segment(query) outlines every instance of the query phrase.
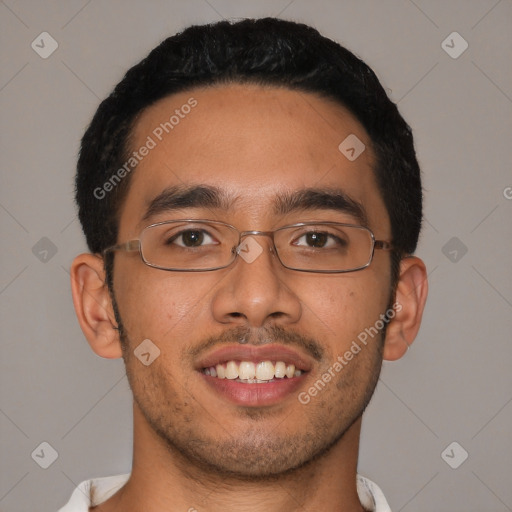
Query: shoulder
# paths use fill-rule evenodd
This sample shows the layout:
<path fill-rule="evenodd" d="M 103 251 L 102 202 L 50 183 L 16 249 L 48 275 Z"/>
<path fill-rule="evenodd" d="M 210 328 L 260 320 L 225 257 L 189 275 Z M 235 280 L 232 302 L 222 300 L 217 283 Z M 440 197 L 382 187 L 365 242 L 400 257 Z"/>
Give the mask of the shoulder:
<path fill-rule="evenodd" d="M 381 489 L 372 481 L 360 475 L 357 475 L 357 490 L 360 502 L 367 512 L 392 512 Z"/>
<path fill-rule="evenodd" d="M 61 508 L 58 512 L 89 512 L 89 507 L 98 505 L 105 501 L 119 490 L 128 480 L 129 474 L 120 475 L 105 477 L 90 479 L 79 484 L 72 494 L 70 499 L 65 506 Z"/>

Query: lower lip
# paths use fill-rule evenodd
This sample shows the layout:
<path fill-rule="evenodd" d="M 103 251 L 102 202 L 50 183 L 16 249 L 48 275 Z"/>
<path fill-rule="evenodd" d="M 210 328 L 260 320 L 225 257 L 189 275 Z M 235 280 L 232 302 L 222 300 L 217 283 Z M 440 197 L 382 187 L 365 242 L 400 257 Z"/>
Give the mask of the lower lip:
<path fill-rule="evenodd" d="M 250 407 L 267 406 L 275 404 L 280 402 L 296 392 L 303 382 L 304 374 L 299 377 L 276 379 L 274 381 L 266 383 L 256 383 L 250 384 L 228 379 L 221 379 L 200 373 L 204 378 L 206 383 L 217 393 L 231 402 L 238 405 Z"/>

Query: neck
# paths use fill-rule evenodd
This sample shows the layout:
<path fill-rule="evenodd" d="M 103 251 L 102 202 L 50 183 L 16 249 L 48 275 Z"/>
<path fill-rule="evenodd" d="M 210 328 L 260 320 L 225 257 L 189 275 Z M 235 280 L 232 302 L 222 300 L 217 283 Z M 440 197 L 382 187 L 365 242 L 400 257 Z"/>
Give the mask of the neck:
<path fill-rule="evenodd" d="M 363 510 L 359 501 L 356 488 L 356 475 L 361 419 L 357 420 L 339 441 L 325 453 L 301 468 L 271 478 L 259 479 L 238 478 L 234 476 L 219 475 L 186 459 L 157 435 L 147 423 L 136 405 L 134 411 L 134 452 L 132 473 L 128 482 L 117 494 L 101 505 L 102 512 L 121 510 L 128 512 L 143 510 L 147 512 L 175 511 L 242 512 L 288 512 L 308 510 L 320 510 L 338 512 L 359 512 Z"/>

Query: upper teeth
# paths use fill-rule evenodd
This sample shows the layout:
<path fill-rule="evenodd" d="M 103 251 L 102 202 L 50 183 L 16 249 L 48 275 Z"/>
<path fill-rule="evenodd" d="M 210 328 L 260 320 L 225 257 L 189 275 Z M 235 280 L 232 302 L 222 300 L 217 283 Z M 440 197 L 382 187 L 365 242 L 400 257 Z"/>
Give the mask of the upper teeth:
<path fill-rule="evenodd" d="M 302 370 L 296 370 L 293 364 L 287 364 L 281 361 L 273 362 L 268 360 L 260 362 L 256 364 L 251 361 L 237 361 L 231 360 L 223 364 L 218 364 L 203 370 L 204 374 L 222 379 L 226 378 L 231 380 L 238 379 L 245 380 L 268 381 L 277 378 L 282 378 L 286 377 L 291 378 L 301 376 Z"/>

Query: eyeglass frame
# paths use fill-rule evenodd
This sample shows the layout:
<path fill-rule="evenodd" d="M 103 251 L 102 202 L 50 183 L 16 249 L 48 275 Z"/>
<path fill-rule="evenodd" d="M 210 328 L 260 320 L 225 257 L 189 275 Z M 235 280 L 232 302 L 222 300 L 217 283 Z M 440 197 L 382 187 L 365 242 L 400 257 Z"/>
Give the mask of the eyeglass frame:
<path fill-rule="evenodd" d="M 274 253 L 282 266 L 286 269 L 301 272 L 329 274 L 335 274 L 355 272 L 368 268 L 373 261 L 375 250 L 393 251 L 395 249 L 391 241 L 383 240 L 377 240 L 373 232 L 369 227 L 360 225 L 330 221 L 313 221 L 297 223 L 283 226 L 273 231 L 260 231 L 256 230 L 248 231 L 240 231 L 234 226 L 225 222 L 205 219 L 178 219 L 163 221 L 151 224 L 143 228 L 139 234 L 139 238 L 111 246 L 103 250 L 101 254 L 104 258 L 108 253 L 115 251 L 135 252 L 138 251 L 142 261 L 146 265 L 150 267 L 165 271 L 180 272 L 207 272 L 219 270 L 227 268 L 234 263 L 239 255 L 242 238 L 248 236 L 266 236 L 270 237 L 272 244 L 270 252 Z M 235 231 L 239 234 L 238 240 L 238 244 L 232 248 L 233 258 L 228 264 L 218 267 L 202 269 L 180 269 L 168 268 L 153 264 L 147 261 L 144 256 L 142 250 L 142 238 L 144 231 L 159 226 L 169 224 L 179 223 L 180 222 L 188 222 L 218 224 L 228 227 Z M 371 250 L 368 262 L 363 266 L 347 270 L 322 270 L 302 269 L 290 267 L 284 264 L 281 259 L 274 240 L 274 234 L 283 229 L 306 226 L 309 225 L 334 225 L 362 229 L 369 233 L 371 241 Z"/>

